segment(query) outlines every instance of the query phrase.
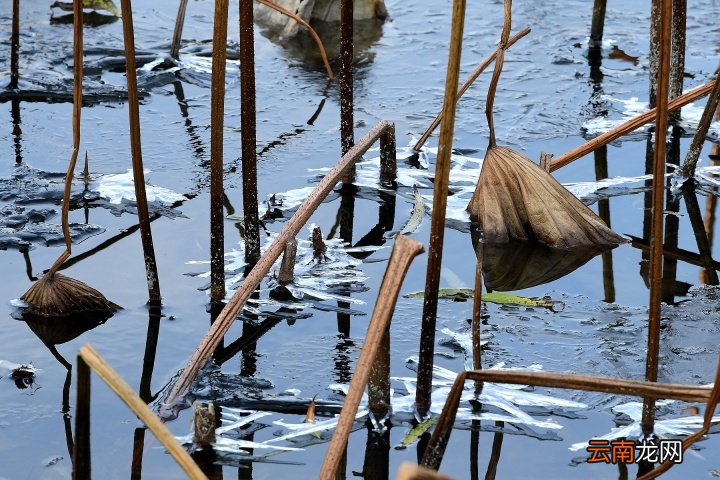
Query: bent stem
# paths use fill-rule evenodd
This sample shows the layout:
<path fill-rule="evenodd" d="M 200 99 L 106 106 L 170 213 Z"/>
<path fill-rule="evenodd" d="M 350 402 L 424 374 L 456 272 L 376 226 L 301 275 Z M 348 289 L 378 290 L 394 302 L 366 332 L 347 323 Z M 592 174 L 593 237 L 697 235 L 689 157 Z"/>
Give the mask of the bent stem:
<path fill-rule="evenodd" d="M 318 478 L 324 480 L 330 480 L 334 478 L 344 452 L 350 432 L 372 368 L 384 337 L 388 336 L 388 330 L 395 307 L 398 294 L 405 276 L 413 259 L 424 250 L 421 243 L 399 234 L 396 238 L 392 253 L 379 291 L 383 293 L 378 298 L 366 335 L 363 348 L 360 353 L 339 420 L 331 441 Z"/>
<path fill-rule="evenodd" d="M 69 228 L 69 212 L 70 196 L 74 171 L 79 153 L 81 126 L 82 91 L 83 69 L 83 8 L 81 0 L 75 0 L 73 7 L 74 11 L 73 46 L 73 114 L 72 119 L 73 141 L 73 149 L 68 168 L 66 173 L 61 215 L 62 230 L 66 248 L 50 268 L 47 274 L 51 278 L 71 254 L 71 240 Z"/>
<path fill-rule="evenodd" d="M 497 50 L 489 55 L 480 63 L 463 84 L 458 91 L 457 98 L 459 99 L 475 81 L 479 76 L 496 58 L 498 53 Z M 419 151 L 440 123 L 443 117 L 443 112 L 441 111 L 425 131 L 413 148 L 414 151 Z M 527 27 L 508 39 L 507 44 L 503 50 L 507 50 L 519 40 L 531 32 L 531 28 Z"/>
<path fill-rule="evenodd" d="M 282 14 L 291 18 L 304 27 L 312 37 L 317 45 L 330 81 L 334 81 L 334 74 L 330 66 L 324 46 L 320 38 L 312 27 L 304 20 L 300 17 L 289 11 L 283 7 L 269 0 L 257 0 L 259 3 L 277 11 Z"/>
<path fill-rule="evenodd" d="M 507 47 L 511 25 L 511 0 L 505 0 L 504 5 L 504 21 L 500 41 L 497 48 L 495 63 L 493 74 L 488 91 L 486 105 L 486 115 L 490 132 L 489 147 L 492 147 L 496 145 L 493 114 L 493 108 L 496 90 L 504 62 L 504 53 Z"/>

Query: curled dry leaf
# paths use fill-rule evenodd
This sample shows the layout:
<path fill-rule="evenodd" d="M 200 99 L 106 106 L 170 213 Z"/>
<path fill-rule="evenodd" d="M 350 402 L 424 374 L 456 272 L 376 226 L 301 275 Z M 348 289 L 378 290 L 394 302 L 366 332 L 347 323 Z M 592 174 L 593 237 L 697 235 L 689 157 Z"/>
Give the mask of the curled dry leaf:
<path fill-rule="evenodd" d="M 581 247 L 613 247 L 626 242 L 624 238 L 609 229 L 599 217 L 567 190 L 553 177 L 521 153 L 505 147 L 491 146 L 487 152 L 476 189 L 468 206 L 471 219 L 479 224 L 483 232 L 484 241 L 488 243 L 506 243 L 513 239 L 537 241 L 554 248 L 571 249 Z"/>

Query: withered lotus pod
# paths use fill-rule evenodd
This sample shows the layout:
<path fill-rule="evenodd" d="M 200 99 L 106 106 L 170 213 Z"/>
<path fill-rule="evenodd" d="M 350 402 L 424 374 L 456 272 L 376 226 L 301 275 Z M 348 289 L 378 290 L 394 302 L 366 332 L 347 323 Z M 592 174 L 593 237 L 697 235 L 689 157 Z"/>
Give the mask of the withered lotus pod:
<path fill-rule="evenodd" d="M 30 289 L 20 298 L 28 303 L 27 311 L 32 314 L 49 317 L 59 317 L 81 312 L 100 311 L 114 312 L 122 308 L 110 301 L 97 290 L 76 279 L 57 273 L 48 273 L 30 287 Z"/>

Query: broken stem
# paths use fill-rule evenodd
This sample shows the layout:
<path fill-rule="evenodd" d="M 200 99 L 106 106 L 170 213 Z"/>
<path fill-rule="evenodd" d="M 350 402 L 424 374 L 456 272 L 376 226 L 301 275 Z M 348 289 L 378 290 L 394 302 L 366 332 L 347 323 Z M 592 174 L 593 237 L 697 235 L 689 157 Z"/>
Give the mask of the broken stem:
<path fill-rule="evenodd" d="M 422 244 L 405 236 L 397 236 L 389 262 L 379 290 L 382 294 L 378 296 L 362 349 L 345 399 L 343 408 L 325 458 L 318 478 L 322 480 L 329 480 L 333 479 L 343 454 L 363 394 L 378 351 L 384 336 L 388 335 L 388 331 L 400 288 L 412 260 L 424 250 Z"/>
<path fill-rule="evenodd" d="M 158 440 L 188 476 L 192 479 L 208 479 L 203 473 L 185 450 L 178 442 L 170 431 L 118 373 L 109 365 L 105 361 L 89 343 L 79 349 L 79 356 L 110 388 L 135 414 L 152 432 Z"/>
<path fill-rule="evenodd" d="M 269 245 L 265 253 L 253 268 L 220 313 L 208 332 L 195 351 L 169 394 L 166 404 L 173 405 L 178 398 L 186 393 L 200 371 L 211 357 L 215 349 L 245 304 L 284 249 L 288 240 L 295 237 L 314 211 L 342 177 L 360 158 L 390 125 L 387 121 L 382 120 L 361 139 L 320 182 L 306 199 L 293 216 L 285 225 L 273 242 Z"/>
<path fill-rule="evenodd" d="M 312 37 L 317 45 L 330 81 L 334 81 L 334 74 L 330 66 L 324 46 L 320 38 L 314 29 L 304 20 L 302 18 L 281 6 L 269 0 L 257 0 L 258 2 L 287 16 L 293 19 L 305 28 Z"/>

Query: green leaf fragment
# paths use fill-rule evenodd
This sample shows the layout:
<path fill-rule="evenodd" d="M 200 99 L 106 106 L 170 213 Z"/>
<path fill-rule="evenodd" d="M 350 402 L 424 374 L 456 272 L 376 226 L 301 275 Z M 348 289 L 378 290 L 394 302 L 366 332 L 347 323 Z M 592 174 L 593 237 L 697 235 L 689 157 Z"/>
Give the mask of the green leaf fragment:
<path fill-rule="evenodd" d="M 532 307 L 554 308 L 563 303 L 559 301 L 545 298 L 536 298 L 524 297 L 506 293 L 482 293 L 482 301 L 503 305 L 514 305 Z M 464 301 L 473 297 L 473 290 L 468 288 L 460 288 L 458 289 L 447 288 L 438 290 L 438 299 L 450 299 L 458 301 Z M 425 293 L 421 291 L 405 295 L 406 298 L 423 298 Z"/>
<path fill-rule="evenodd" d="M 418 441 L 422 435 L 428 431 L 431 426 L 437 422 L 437 417 L 430 417 L 413 427 L 406 435 L 403 439 L 395 448 L 399 450 L 404 449 L 412 445 Z"/>

